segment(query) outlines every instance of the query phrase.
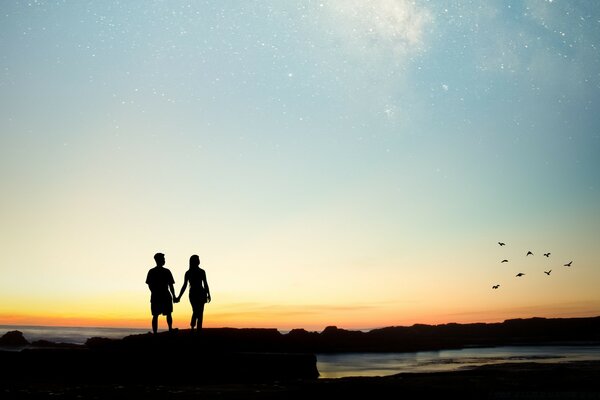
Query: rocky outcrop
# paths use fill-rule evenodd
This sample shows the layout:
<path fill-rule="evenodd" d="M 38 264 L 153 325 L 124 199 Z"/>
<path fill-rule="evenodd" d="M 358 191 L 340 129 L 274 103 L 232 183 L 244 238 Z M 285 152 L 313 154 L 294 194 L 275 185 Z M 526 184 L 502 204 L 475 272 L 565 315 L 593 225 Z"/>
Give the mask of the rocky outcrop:
<path fill-rule="evenodd" d="M 314 354 L 297 352 L 291 353 L 281 351 L 280 343 L 281 335 L 275 330 L 258 330 L 216 329 L 205 335 L 184 331 L 169 333 L 134 335 L 122 339 L 90 338 L 85 345 L 74 348 L 63 348 L 46 342 L 43 347 L 29 348 L 19 351 L 0 351 L 0 380 L 24 380 L 36 382 L 123 382 L 132 383 L 163 382 L 192 384 L 201 383 L 227 383 L 266 382 L 278 380 L 315 379 L 319 375 Z"/>
<path fill-rule="evenodd" d="M 0 339 L 0 346 L 11 347 L 16 347 L 25 346 L 29 344 L 23 335 L 23 333 L 17 330 L 13 330 L 15 331 L 10 331 L 4 334 Z"/>

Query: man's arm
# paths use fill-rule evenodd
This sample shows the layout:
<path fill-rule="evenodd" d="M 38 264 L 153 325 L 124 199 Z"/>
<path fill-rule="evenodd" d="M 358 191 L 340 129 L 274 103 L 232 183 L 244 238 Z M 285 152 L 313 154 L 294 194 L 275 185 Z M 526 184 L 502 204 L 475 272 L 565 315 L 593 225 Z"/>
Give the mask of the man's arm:
<path fill-rule="evenodd" d="M 184 283 L 181 289 L 179 294 L 178 298 L 179 300 L 184 293 L 187 287 L 188 280 L 188 276 L 187 273 L 185 274 Z"/>
<path fill-rule="evenodd" d="M 168 287 L 173 298 L 175 300 L 176 298 L 174 286 L 173 286 L 175 282 L 174 281 L 172 273 L 168 269 Z"/>

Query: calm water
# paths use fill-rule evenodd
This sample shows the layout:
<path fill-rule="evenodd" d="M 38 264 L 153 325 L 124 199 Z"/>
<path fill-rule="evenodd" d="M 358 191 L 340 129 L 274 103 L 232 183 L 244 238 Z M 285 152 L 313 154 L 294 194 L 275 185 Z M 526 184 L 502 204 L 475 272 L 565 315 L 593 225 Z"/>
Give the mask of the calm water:
<path fill-rule="evenodd" d="M 600 360 L 600 345 L 582 345 L 578 346 L 508 346 L 488 348 L 472 348 L 456 350 L 448 350 L 406 353 L 358 353 L 332 354 L 317 354 L 317 366 L 322 378 L 335 378 L 353 376 L 378 376 L 391 375 L 404 372 L 432 372 L 457 370 L 463 368 L 506 362 L 548 362 Z"/>

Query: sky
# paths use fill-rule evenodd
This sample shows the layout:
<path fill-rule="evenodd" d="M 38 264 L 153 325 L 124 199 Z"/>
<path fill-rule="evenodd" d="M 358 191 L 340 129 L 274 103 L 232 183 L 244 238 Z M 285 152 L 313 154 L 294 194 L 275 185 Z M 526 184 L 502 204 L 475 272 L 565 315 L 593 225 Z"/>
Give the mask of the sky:
<path fill-rule="evenodd" d="M 331 325 L 352 330 L 401 325 L 504 321 L 511 318 L 600 316 L 600 310 L 600 50 L 600 3 L 588 1 L 436 1 L 378 0 L 266 1 L 141 1 L 9 0 L 0 2 L 0 242 L 0 324 L 67 325 L 150 327 L 150 293 L 144 282 L 156 252 L 164 253 L 178 293 L 191 255 L 199 254 L 214 300 L 205 308 L 206 327 L 259 327 L 319 330 Z M 185 295 L 172 314 L 177 327 L 187 328 L 192 309 Z"/>

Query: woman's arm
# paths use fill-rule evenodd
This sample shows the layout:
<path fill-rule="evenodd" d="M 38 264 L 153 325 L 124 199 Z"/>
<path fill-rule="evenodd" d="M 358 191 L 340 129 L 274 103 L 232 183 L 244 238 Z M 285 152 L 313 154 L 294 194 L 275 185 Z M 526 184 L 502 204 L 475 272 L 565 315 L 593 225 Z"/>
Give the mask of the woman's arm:
<path fill-rule="evenodd" d="M 207 303 L 210 303 L 211 299 L 210 291 L 209 288 L 206 276 L 206 272 L 204 272 L 203 276 L 203 280 L 204 288 L 206 289 L 207 295 Z"/>

